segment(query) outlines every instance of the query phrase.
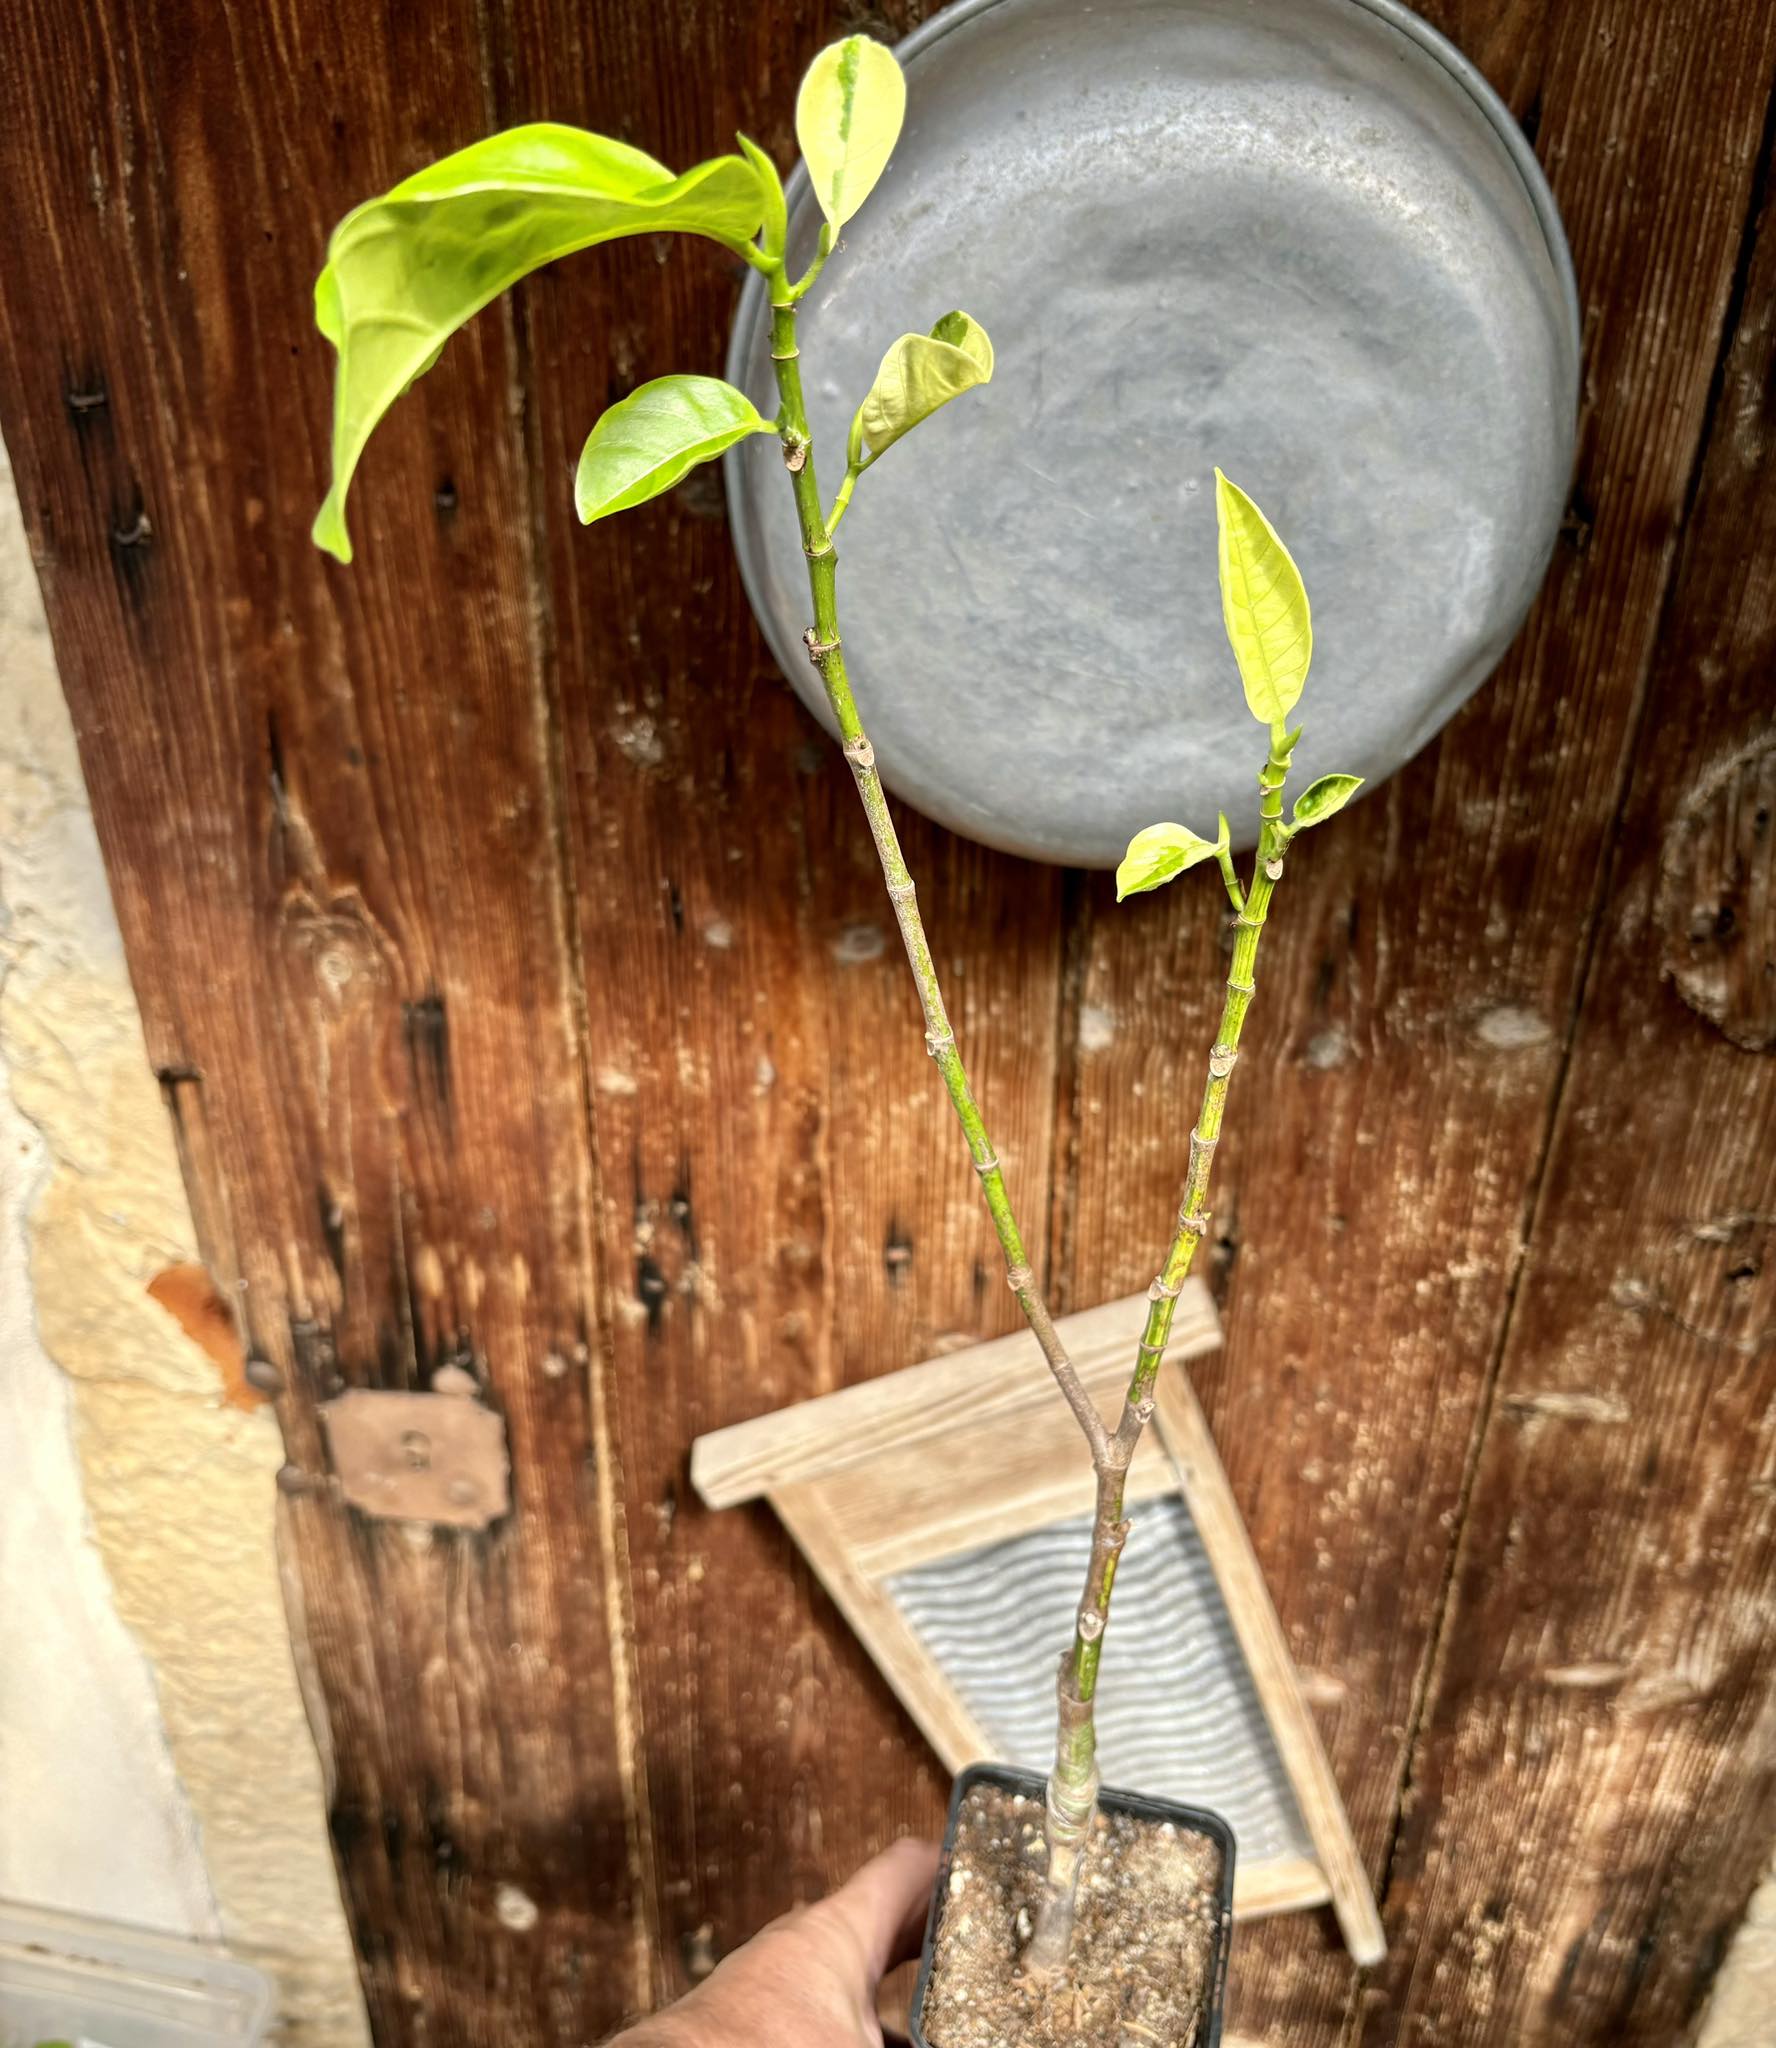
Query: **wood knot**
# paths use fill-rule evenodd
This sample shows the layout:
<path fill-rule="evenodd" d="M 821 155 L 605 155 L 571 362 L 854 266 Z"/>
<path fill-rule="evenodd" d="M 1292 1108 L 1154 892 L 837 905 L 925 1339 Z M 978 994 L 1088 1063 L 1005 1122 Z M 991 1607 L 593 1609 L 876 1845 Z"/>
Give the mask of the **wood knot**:
<path fill-rule="evenodd" d="M 1689 1007 L 1748 1052 L 1776 1049 L 1776 736 L 1766 732 L 1715 768 L 1691 794 L 1672 821 L 1661 849 L 1656 918 L 1661 940 L 1661 972 Z"/>
<path fill-rule="evenodd" d="M 1624 1276 L 1612 1291 L 1614 1302 L 1633 1313 L 1670 1322 L 1691 1342 L 1727 1350 L 1748 1358 L 1767 1356 L 1776 1342 L 1776 1211 L 1745 1209 L 1713 1213 L 1679 1224 L 1654 1255 L 1644 1276 Z"/>
<path fill-rule="evenodd" d="M 288 954 L 301 964 L 326 1010 L 339 1015 L 381 988 L 390 977 L 383 934 L 355 891 L 341 892 L 323 904 L 302 884 L 288 891 L 279 914 L 282 942 Z"/>

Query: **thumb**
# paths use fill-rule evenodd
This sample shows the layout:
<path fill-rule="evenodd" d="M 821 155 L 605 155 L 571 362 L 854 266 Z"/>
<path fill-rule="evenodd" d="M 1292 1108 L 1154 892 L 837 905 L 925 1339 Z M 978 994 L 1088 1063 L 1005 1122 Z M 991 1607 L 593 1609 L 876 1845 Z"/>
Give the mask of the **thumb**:
<path fill-rule="evenodd" d="M 843 1924 L 863 1954 L 871 1987 L 893 1966 L 918 1954 L 940 1858 L 939 1845 L 933 1841 L 900 1840 L 869 1862 L 816 1909 Z"/>

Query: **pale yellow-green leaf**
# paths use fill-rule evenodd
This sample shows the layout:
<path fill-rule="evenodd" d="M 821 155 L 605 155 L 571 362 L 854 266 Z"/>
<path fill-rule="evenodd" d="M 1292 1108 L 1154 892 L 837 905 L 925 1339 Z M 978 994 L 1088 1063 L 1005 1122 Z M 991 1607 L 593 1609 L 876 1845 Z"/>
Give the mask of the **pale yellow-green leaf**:
<path fill-rule="evenodd" d="M 898 61 L 886 46 L 865 35 L 853 35 L 824 48 L 813 60 L 801 83 L 796 104 L 796 134 L 818 204 L 835 232 L 856 214 L 885 169 L 903 125 L 906 100 L 905 80 Z"/>
<path fill-rule="evenodd" d="M 345 562 L 352 558 L 344 511 L 347 490 L 364 447 L 381 418 L 463 324 L 500 293 L 542 264 L 601 242 L 644 232 L 677 231 L 706 235 L 737 251 L 744 249 L 763 221 L 767 202 L 757 169 L 739 156 L 715 158 L 678 177 L 638 149 L 586 131 L 545 123 L 511 129 L 449 156 L 350 213 L 334 232 L 315 294 L 317 325 L 337 351 L 330 491 L 313 526 L 316 543 Z"/>
<path fill-rule="evenodd" d="M 766 257 L 780 257 L 784 250 L 787 232 L 786 198 L 776 165 L 766 153 L 744 133 L 737 133 L 736 138 L 741 154 L 757 175 L 764 204 L 759 241 Z"/>
<path fill-rule="evenodd" d="M 1284 720 L 1301 695 L 1311 659 L 1312 632 L 1309 602 L 1296 565 L 1272 525 L 1252 500 L 1217 468 L 1215 473 L 1219 538 L 1219 574 L 1226 632 L 1240 670 L 1246 699 L 1253 716 L 1270 727 Z"/>
<path fill-rule="evenodd" d="M 928 335 L 906 334 L 893 343 L 885 354 L 859 415 L 863 437 L 873 458 L 940 407 L 967 390 L 991 380 L 994 364 L 992 344 L 984 329 L 964 312 L 946 314 Z"/>
<path fill-rule="evenodd" d="M 576 476 L 575 504 L 583 524 L 640 504 L 671 489 L 694 465 L 713 459 L 747 435 L 775 433 L 774 424 L 762 418 L 746 395 L 722 380 L 698 375 L 671 375 L 646 383 L 605 412 L 596 422 L 582 452 Z"/>
<path fill-rule="evenodd" d="M 1224 816 L 1218 819 L 1218 838 L 1209 840 L 1176 823 L 1162 822 L 1143 829 L 1132 838 L 1116 873 L 1117 897 L 1119 902 L 1132 894 L 1153 890 L 1204 860 L 1217 857 L 1229 848 L 1228 826 Z"/>
<path fill-rule="evenodd" d="M 1346 773 L 1333 773 L 1317 778 L 1295 801 L 1292 812 L 1293 826 L 1298 829 L 1310 827 L 1324 821 L 1342 808 L 1362 785 L 1364 778 Z"/>

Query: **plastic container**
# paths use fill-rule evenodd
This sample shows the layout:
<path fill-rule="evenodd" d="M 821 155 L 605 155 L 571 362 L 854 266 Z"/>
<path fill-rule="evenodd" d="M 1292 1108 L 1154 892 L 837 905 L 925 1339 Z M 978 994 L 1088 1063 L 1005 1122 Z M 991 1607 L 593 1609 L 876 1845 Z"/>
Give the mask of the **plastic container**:
<path fill-rule="evenodd" d="M 91 1918 L 0 1901 L 0 2048 L 35 2048 L 39 2042 L 66 2042 L 73 2048 L 210 2048 L 210 2044 L 260 2043 L 273 2009 L 273 1986 L 263 1973 L 215 1947 Z"/>
<path fill-rule="evenodd" d="M 1219 2048 L 1232 1920 L 1235 1840 L 1228 1822 L 1210 1810 L 1102 1787 L 1098 1795 L 1100 1809 L 1198 1832 L 1216 1843 L 1221 1853 L 1219 1912 L 1216 1944 L 1210 1966 L 1208 1995 L 1195 2039 L 1197 2048 Z M 990 1784 L 1012 1794 L 1022 1793 L 1040 1807 L 1046 1794 L 1043 1775 L 994 1762 L 971 1765 L 956 1778 L 949 1806 L 942 1857 L 930 1907 L 911 2008 L 910 2033 L 912 2048 L 933 2048 L 922 2028 L 922 2013 L 931 1974 L 940 1915 L 949 1898 L 951 1865 L 962 1802 L 975 1785 Z"/>

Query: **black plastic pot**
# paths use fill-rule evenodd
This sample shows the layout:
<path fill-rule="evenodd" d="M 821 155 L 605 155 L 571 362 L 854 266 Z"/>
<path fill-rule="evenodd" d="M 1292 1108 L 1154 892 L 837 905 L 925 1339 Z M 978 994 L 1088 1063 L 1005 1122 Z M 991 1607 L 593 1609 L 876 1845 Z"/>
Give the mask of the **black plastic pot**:
<path fill-rule="evenodd" d="M 1100 1809 L 1198 1832 L 1215 1842 L 1221 1851 L 1221 1876 L 1217 1940 L 1210 1967 L 1207 2006 L 1197 2037 L 1197 2048 L 1219 2048 L 1232 1917 L 1235 1839 L 1227 1820 L 1211 1811 L 1143 1795 L 1104 1788 L 1099 1792 Z M 1046 1794 L 1043 1775 L 993 1762 L 968 1766 L 955 1780 L 950 1800 L 941 1862 L 929 1912 L 911 2009 L 910 2034 L 912 2048 L 932 2048 L 922 2028 L 922 2013 L 931 1974 L 939 1920 L 950 1896 L 949 1883 L 959 1816 L 964 1798 L 976 1785 L 989 1784 L 1013 1794 L 1021 1793 L 1041 1806 Z"/>

